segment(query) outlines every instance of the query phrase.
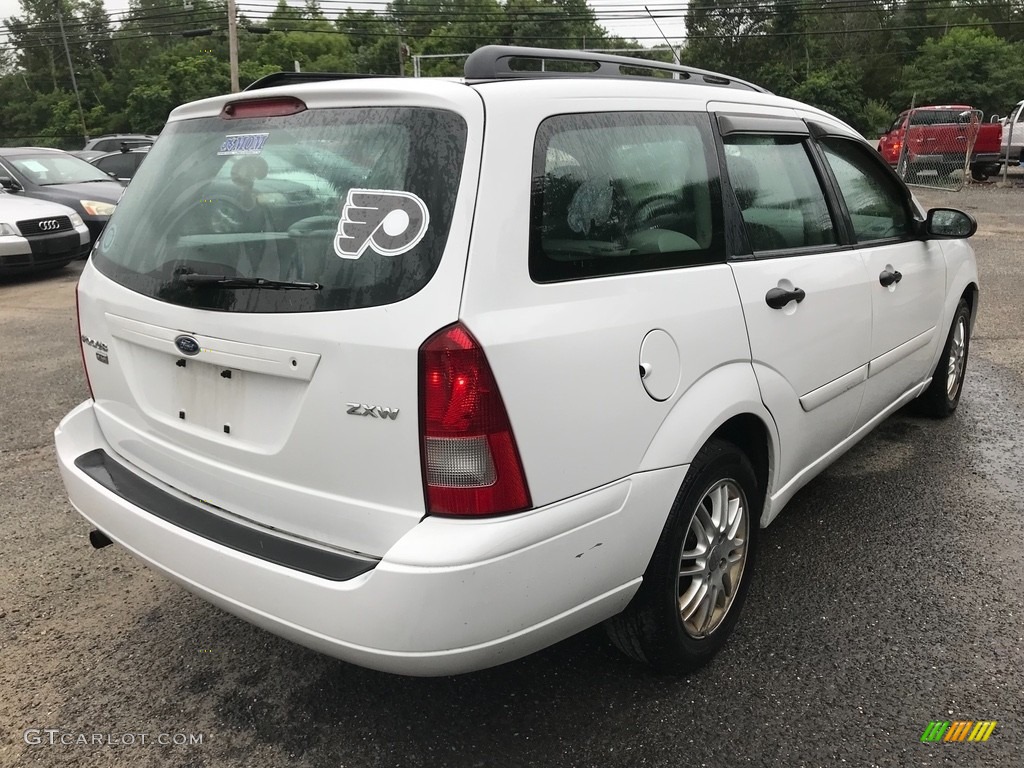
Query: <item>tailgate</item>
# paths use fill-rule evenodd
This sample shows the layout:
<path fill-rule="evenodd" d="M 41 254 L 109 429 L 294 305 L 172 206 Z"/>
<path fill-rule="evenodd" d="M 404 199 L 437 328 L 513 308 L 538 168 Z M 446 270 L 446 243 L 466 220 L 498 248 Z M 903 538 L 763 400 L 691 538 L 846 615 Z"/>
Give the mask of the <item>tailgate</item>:
<path fill-rule="evenodd" d="M 472 90 L 453 83 L 417 84 L 415 95 L 399 84 L 385 88 L 359 83 L 340 93 L 325 86 L 288 89 L 303 108 L 286 115 L 261 113 L 261 104 L 292 103 L 258 92 L 234 110 L 242 118 L 224 118 L 222 99 L 170 123 L 134 180 L 81 278 L 78 297 L 83 348 L 101 430 L 117 455 L 170 490 L 225 514 L 324 545 L 379 557 L 424 514 L 418 409 L 418 349 L 426 337 L 457 318 L 473 211 L 483 109 Z M 339 106 L 310 108 L 333 100 Z"/>

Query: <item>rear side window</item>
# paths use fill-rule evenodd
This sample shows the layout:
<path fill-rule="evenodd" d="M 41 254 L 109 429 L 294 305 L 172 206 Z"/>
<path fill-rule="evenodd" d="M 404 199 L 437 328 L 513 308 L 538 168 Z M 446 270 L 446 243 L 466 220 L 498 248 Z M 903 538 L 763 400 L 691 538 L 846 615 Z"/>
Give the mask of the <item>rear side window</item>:
<path fill-rule="evenodd" d="M 541 123 L 535 143 L 531 199 L 530 274 L 535 281 L 546 282 L 719 262 L 724 261 L 720 189 L 709 118 L 705 113 L 587 113 L 552 117 Z"/>
<path fill-rule="evenodd" d="M 415 294 L 431 279 L 443 254 L 461 176 L 467 131 L 465 120 L 450 111 L 421 108 L 349 108 L 308 110 L 285 117 L 233 119 L 203 118 L 170 123 L 139 168 L 93 253 L 95 266 L 104 274 L 132 290 L 163 301 L 197 308 L 244 312 L 292 312 L 350 309 L 394 303 Z M 254 278 L 293 286 L 253 286 Z"/>
<path fill-rule="evenodd" d="M 94 164 L 105 173 L 112 174 L 117 177 L 129 177 L 133 174 L 136 165 L 134 157 L 126 152 L 97 160 Z"/>
<path fill-rule="evenodd" d="M 755 252 L 833 245 L 837 242 L 835 229 L 822 189 L 802 138 L 788 136 L 733 135 L 727 137 L 725 147 L 727 172 L 738 202 L 751 248 Z"/>

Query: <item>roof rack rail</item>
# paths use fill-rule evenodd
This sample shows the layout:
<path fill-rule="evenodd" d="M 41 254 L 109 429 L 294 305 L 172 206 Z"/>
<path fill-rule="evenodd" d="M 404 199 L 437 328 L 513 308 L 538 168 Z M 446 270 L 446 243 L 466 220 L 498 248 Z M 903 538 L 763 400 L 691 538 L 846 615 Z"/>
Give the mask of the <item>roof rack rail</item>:
<path fill-rule="evenodd" d="M 352 73 L 303 72 L 283 71 L 267 75 L 258 79 L 242 90 L 249 91 L 285 85 L 290 85 L 337 80 L 394 77 L 393 75 L 360 74 Z"/>
<path fill-rule="evenodd" d="M 566 77 L 631 78 L 667 79 L 653 74 L 657 72 L 668 72 L 678 76 L 678 81 L 683 82 L 744 89 L 764 93 L 770 92 L 752 83 L 714 72 L 691 67 L 629 57 L 605 54 L 599 51 L 566 50 L 496 45 L 488 45 L 477 49 L 466 60 L 464 73 L 467 80 L 482 80 L 520 78 Z M 545 62 L 579 62 L 591 64 L 595 67 L 592 71 L 545 71 L 512 69 L 511 62 L 515 60 L 531 60 Z M 651 71 L 651 75 L 639 75 L 626 72 L 623 68 Z"/>

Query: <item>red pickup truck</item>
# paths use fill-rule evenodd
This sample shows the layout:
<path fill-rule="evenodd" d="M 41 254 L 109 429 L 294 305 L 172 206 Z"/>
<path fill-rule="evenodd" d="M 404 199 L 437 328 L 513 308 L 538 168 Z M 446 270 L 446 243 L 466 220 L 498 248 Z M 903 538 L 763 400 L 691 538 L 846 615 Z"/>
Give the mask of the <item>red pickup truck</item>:
<path fill-rule="evenodd" d="M 903 111 L 879 142 L 878 150 L 907 182 L 918 181 L 922 173 L 933 170 L 942 176 L 964 168 L 970 150 L 970 171 L 974 179 L 983 180 L 999 170 L 1002 127 L 999 123 L 982 123 L 982 112 L 964 104 L 922 107 Z"/>

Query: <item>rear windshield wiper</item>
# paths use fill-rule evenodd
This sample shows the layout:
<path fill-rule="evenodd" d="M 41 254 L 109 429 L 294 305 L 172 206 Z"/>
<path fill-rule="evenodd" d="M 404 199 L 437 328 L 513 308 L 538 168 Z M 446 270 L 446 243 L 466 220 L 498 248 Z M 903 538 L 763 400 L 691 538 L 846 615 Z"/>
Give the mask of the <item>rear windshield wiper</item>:
<path fill-rule="evenodd" d="M 180 280 L 185 283 L 188 287 L 211 286 L 228 289 L 257 288 L 284 290 L 292 289 L 301 290 L 319 290 L 323 287 L 317 282 L 278 281 L 257 277 L 235 277 L 212 274 L 199 274 L 192 273 L 179 276 Z"/>

